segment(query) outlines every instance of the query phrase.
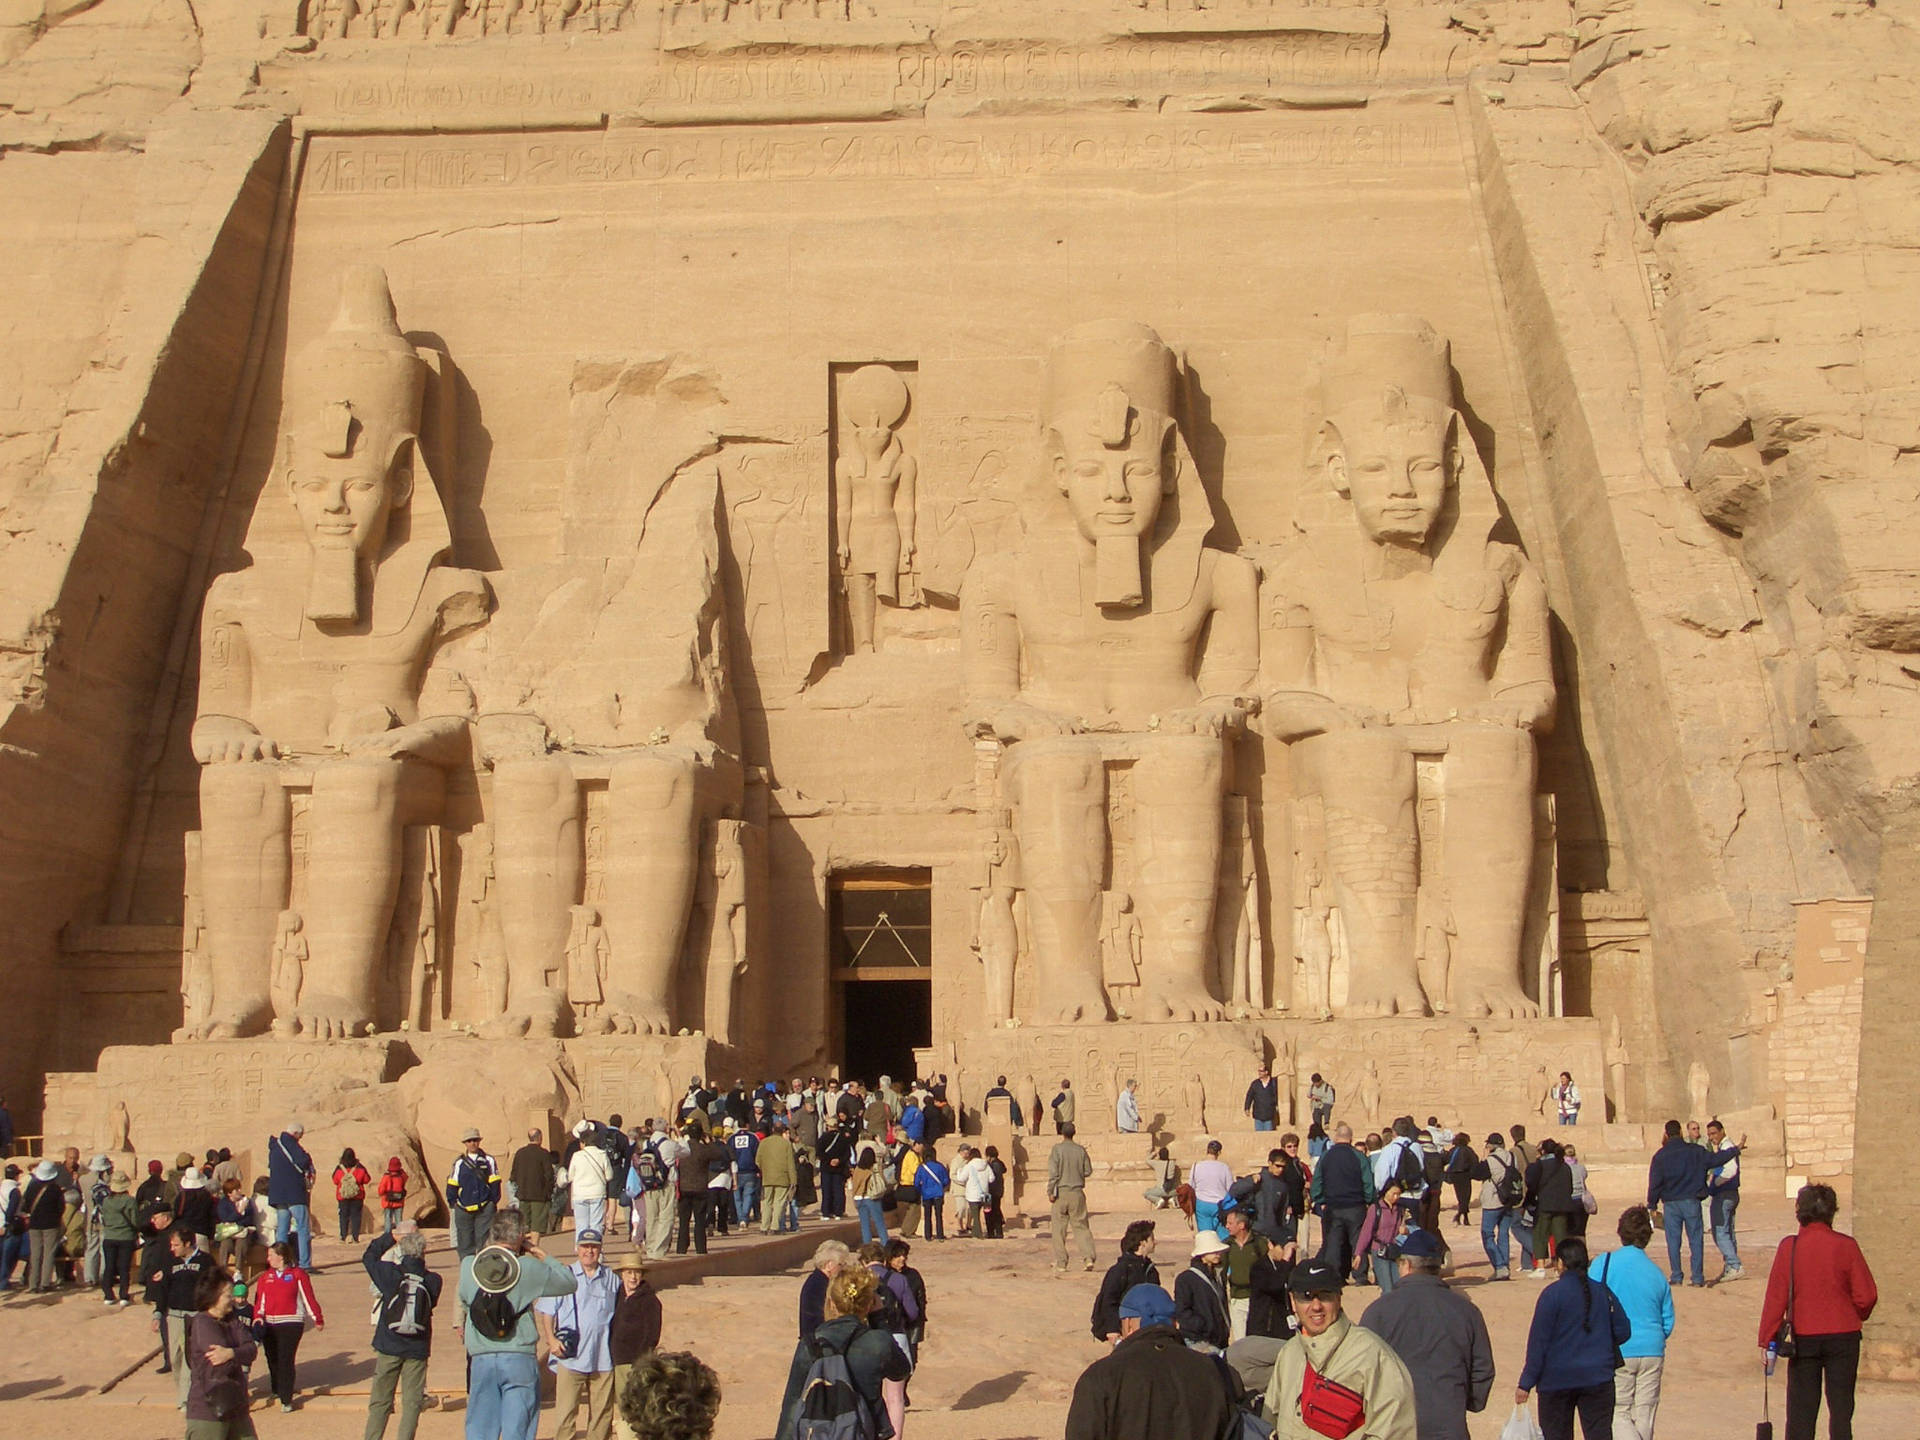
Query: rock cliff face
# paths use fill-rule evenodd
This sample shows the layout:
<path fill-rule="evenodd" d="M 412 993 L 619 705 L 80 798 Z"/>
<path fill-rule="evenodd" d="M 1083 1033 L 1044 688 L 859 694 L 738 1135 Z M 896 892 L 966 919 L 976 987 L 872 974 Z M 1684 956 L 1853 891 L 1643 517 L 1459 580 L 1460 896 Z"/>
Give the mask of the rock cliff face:
<path fill-rule="evenodd" d="M 1078 285 L 1098 309 L 1149 295 L 1188 344 L 1209 411 L 1194 444 L 1230 546 L 1276 535 L 1299 436 L 1243 394 L 1302 368 L 1288 338 L 1235 334 L 1219 297 L 1290 284 L 1268 248 L 1346 206 L 1405 236 L 1377 276 L 1295 306 L 1326 333 L 1377 284 L 1410 310 L 1470 261 L 1494 290 L 1482 332 L 1454 326 L 1459 367 L 1506 424 L 1489 469 L 1550 594 L 1564 721 L 1542 764 L 1559 800 L 1562 885 L 1644 896 L 1653 943 L 1642 991 L 1594 998 L 1651 1060 L 1646 1103 L 1680 1102 L 1693 1059 L 1742 1102 L 1765 1085 L 1728 1042 L 1747 1022 L 1749 966 L 1775 969 L 1793 953 L 1792 900 L 1873 892 L 1885 794 L 1920 765 L 1920 380 L 1920 30 L 1871 6 L 1653 1 L 1289 6 L 1258 0 L 1092 0 L 1053 6 L 901 0 L 638 0 L 630 5 L 102 0 L 14 12 L 0 29 L 0 230 L 11 258 L 0 321 L 0 961 L 38 1036 L 0 1058 L 0 1089 L 30 1091 L 44 1069 L 87 1065 L 101 1043 L 162 1038 L 176 1021 L 184 836 L 198 821 L 181 716 L 192 714 L 197 606 L 211 575 L 238 565 L 288 324 L 290 284 L 304 283 L 298 193 L 343 209 L 387 194 L 446 195 L 430 230 L 366 231 L 403 286 L 478 296 L 528 262 L 656 289 L 665 314 L 695 262 L 747 292 L 774 271 L 820 273 L 807 241 L 731 213 L 722 182 L 833 183 L 883 217 L 867 239 L 884 258 L 924 216 L 883 187 L 989 174 L 1008 219 L 995 266 L 1030 269 L 1041 310 Z M 893 663 L 924 677 L 905 689 L 873 667 L 830 670 L 825 423 L 793 423 L 816 378 L 740 368 L 810 344 L 809 322 L 745 304 L 696 333 L 638 337 L 626 354 L 723 355 L 730 402 L 772 390 L 776 420 L 680 445 L 649 419 L 690 543 L 672 557 L 700 593 L 738 592 L 742 759 L 767 770 L 766 736 L 820 732 L 773 770 L 776 852 L 798 869 L 773 885 L 813 901 L 820 844 L 880 862 L 864 836 L 817 841 L 797 827 L 815 803 L 857 816 L 874 775 L 937 812 L 965 776 L 893 758 L 947 731 L 917 722 L 953 640 L 946 597 L 900 621 Z M 1011 447 L 1029 356 L 925 426 L 930 534 L 986 545 Z M 1113 269 L 1131 251 L 1080 226 L 1097 177 L 1236 168 L 1277 189 L 1261 222 L 1235 234 L 1189 208 L 1136 283 Z M 466 491 L 462 563 L 501 571 L 551 523 L 512 516 L 513 495 L 563 493 L 566 416 L 601 402 L 563 378 L 536 436 Z M 839 269 L 811 329 L 855 308 L 943 312 L 917 329 L 925 375 L 1034 318 L 1011 307 L 983 316 L 964 272 L 871 275 Z M 622 271 L 606 255 L 643 222 L 624 217 L 533 263 L 522 248 L 626 181 L 687 182 L 661 205 L 675 220 Z M 487 440 L 508 438 L 512 337 L 477 321 L 454 338 L 493 384 L 461 417 Z M 1463 169 L 1477 238 L 1445 251 L 1404 217 L 1439 208 L 1442 162 Z M 659 642 L 703 695 L 724 647 L 706 632 Z M 451 137 L 432 154 L 374 143 L 399 130 Z M 315 268 L 347 257 L 349 223 L 313 250 Z M 1229 130 L 1249 116 L 1301 124 L 1272 138 Z M 801 146 L 805 124 L 877 121 Z M 1357 164 L 1371 178 L 1334 195 L 1328 179 Z M 1284 925 L 1268 927 L 1269 962 L 1286 965 Z"/>
<path fill-rule="evenodd" d="M 1751 632 L 1776 723 L 1774 752 L 1752 768 L 1742 789 L 1751 808 L 1765 790 L 1805 795 L 1786 856 L 1793 885 L 1830 884 L 1833 860 L 1858 891 L 1873 889 L 1885 791 L 1920 760 L 1915 721 L 1920 714 L 1920 572 L 1909 542 L 1920 505 L 1920 395 L 1912 364 L 1920 323 L 1920 78 L 1920 37 L 1911 23 L 1865 4 L 1717 5 L 1630 3 L 1579 7 L 1570 83 L 1620 164 L 1635 212 L 1666 369 L 1670 463 L 1751 585 L 1755 610 L 1740 626 Z"/>

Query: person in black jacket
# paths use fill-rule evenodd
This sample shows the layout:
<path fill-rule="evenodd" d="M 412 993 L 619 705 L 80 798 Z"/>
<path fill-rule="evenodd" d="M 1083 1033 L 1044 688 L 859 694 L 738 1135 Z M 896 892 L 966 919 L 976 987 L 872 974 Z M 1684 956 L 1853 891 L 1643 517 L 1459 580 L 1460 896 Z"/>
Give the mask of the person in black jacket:
<path fill-rule="evenodd" d="M 1206 1229 L 1196 1235 L 1189 1267 L 1177 1277 L 1174 1292 L 1176 1324 L 1188 1347 L 1206 1354 L 1223 1353 L 1230 1340 L 1230 1320 L 1223 1266 L 1227 1245 L 1214 1230 Z"/>
<path fill-rule="evenodd" d="M 1480 1160 L 1473 1148 L 1468 1133 L 1463 1129 L 1454 1133 L 1444 1164 L 1445 1178 L 1453 1189 L 1455 1197 L 1455 1226 L 1468 1226 L 1475 1172 Z"/>
<path fill-rule="evenodd" d="M 1076 1384 L 1065 1428 L 1065 1440 L 1168 1440 L 1172 1437 L 1213 1437 L 1228 1434 L 1237 1409 L 1232 1377 L 1215 1360 L 1194 1351 L 1175 1325 L 1175 1305 L 1158 1286 L 1139 1285 L 1125 1294 L 1120 1307 L 1122 1338 L 1110 1353 L 1091 1364 Z"/>
<path fill-rule="evenodd" d="M 1582 1206 L 1574 1194 L 1571 1171 L 1564 1162 L 1558 1142 L 1548 1139 L 1541 1142 L 1539 1155 L 1527 1168 L 1525 1174 L 1526 1195 L 1522 1206 L 1534 1208 L 1536 1213 L 1534 1252 L 1541 1264 L 1543 1276 L 1550 1273 L 1544 1267 L 1556 1258 L 1559 1242 L 1569 1237 L 1569 1215 Z"/>
<path fill-rule="evenodd" d="M 1120 1304 L 1127 1292 L 1136 1285 L 1144 1284 L 1156 1286 L 1160 1284 L 1158 1270 L 1150 1258 L 1155 1245 L 1155 1221 L 1139 1220 L 1129 1224 L 1122 1238 L 1119 1258 L 1102 1279 L 1092 1310 L 1091 1327 L 1094 1337 L 1111 1346 L 1121 1338 Z"/>
<path fill-rule="evenodd" d="M 42 1159 L 35 1167 L 22 1195 L 19 1213 L 24 1218 L 29 1240 L 29 1289 L 36 1294 L 57 1289 L 54 1262 L 64 1225 L 66 1173 L 56 1162 Z"/>
<path fill-rule="evenodd" d="M 169 1237 L 173 1221 L 171 1210 L 163 1203 L 144 1216 L 139 1223 L 141 1249 L 138 1259 L 138 1273 L 143 1289 L 143 1301 L 153 1308 L 154 1314 L 151 1327 L 159 1338 L 160 1363 L 158 1373 L 171 1373 L 173 1349 L 170 1343 L 166 1302 L 166 1285 L 173 1263 Z"/>
<path fill-rule="evenodd" d="M 858 1130 L 858 1121 L 842 1121 L 823 1136 L 818 1149 L 820 1168 L 819 1173 L 822 1196 L 820 1214 L 823 1219 L 844 1219 L 846 1214 L 846 1191 Z"/>
<path fill-rule="evenodd" d="M 429 1269 L 424 1259 L 425 1239 L 414 1220 L 401 1221 L 392 1236 L 375 1236 L 363 1254 L 363 1265 L 378 1296 L 373 1348 L 376 1353 L 365 1436 L 380 1440 L 392 1411 L 396 1383 L 401 1397 L 399 1440 L 413 1440 L 423 1399 L 432 1333 L 432 1314 L 442 1290 L 443 1278 Z"/>
<path fill-rule="evenodd" d="M 679 1208 L 679 1230 L 676 1254 L 686 1254 L 691 1230 L 696 1252 L 703 1255 L 707 1253 L 707 1229 L 712 1209 L 709 1182 L 714 1162 L 727 1163 L 727 1152 L 724 1146 L 708 1139 L 705 1130 L 697 1125 L 690 1125 L 687 1131 L 685 1150 L 675 1162 L 676 1180 Z"/>

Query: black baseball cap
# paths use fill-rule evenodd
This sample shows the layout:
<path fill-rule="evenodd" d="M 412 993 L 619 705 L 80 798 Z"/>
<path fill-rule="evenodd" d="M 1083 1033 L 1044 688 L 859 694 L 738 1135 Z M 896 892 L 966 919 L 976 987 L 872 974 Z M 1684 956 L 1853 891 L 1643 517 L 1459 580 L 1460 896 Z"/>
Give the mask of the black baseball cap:
<path fill-rule="evenodd" d="M 1338 1269 L 1330 1262 L 1317 1258 L 1296 1264 L 1292 1269 L 1288 1284 L 1289 1292 L 1298 1296 L 1329 1292 L 1337 1294 L 1344 1289 L 1344 1280 Z"/>

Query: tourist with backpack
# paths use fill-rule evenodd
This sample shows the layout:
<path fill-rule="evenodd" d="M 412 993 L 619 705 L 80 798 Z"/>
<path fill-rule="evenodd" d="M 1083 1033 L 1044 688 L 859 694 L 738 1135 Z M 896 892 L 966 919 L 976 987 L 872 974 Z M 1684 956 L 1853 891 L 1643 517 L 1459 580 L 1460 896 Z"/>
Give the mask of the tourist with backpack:
<path fill-rule="evenodd" d="M 367 1188 L 373 1183 L 371 1175 L 358 1160 L 353 1149 L 349 1147 L 344 1149 L 332 1177 L 335 1188 L 339 1224 L 338 1235 L 342 1240 L 357 1243 L 361 1237 Z"/>
<path fill-rule="evenodd" d="M 1483 1246 L 1493 1270 L 1492 1280 L 1510 1280 L 1511 1245 L 1525 1189 L 1523 1174 L 1518 1160 L 1507 1147 L 1505 1137 L 1498 1132 L 1488 1134 L 1486 1155 L 1473 1169 L 1473 1178 L 1481 1182 L 1481 1234 Z"/>
<path fill-rule="evenodd" d="M 640 1185 L 640 1202 L 643 1208 L 645 1253 L 648 1259 L 663 1259 L 671 1248 L 676 1209 L 675 1165 L 684 1148 L 665 1121 L 655 1121 L 651 1130 L 633 1154 L 632 1173 Z"/>
<path fill-rule="evenodd" d="M 401 1157 L 392 1156 L 378 1183 L 377 1194 L 382 1214 L 384 1236 L 392 1236 L 403 1217 L 407 1191 L 407 1178 Z"/>
<path fill-rule="evenodd" d="M 906 1381 L 912 1373 L 911 1362 L 889 1334 L 870 1328 L 866 1322 L 876 1303 L 879 1282 L 866 1267 L 851 1263 L 834 1272 L 825 1291 L 825 1320 L 810 1338 L 797 1345 L 783 1399 L 775 1440 L 889 1440 L 897 1434 L 883 1406 L 883 1385 L 886 1380 Z"/>
<path fill-rule="evenodd" d="M 501 1178 L 495 1160 L 482 1149 L 482 1136 L 478 1128 L 469 1127 L 462 1134 L 462 1151 L 455 1156 L 445 1186 L 456 1252 L 464 1261 L 479 1250 L 496 1214 L 501 1191 Z"/>
<path fill-rule="evenodd" d="M 400 1416 L 397 1440 L 413 1440 L 422 1406 L 431 1345 L 433 1313 L 443 1287 L 443 1278 L 429 1269 L 425 1261 L 425 1237 L 413 1222 L 404 1222 L 396 1236 L 379 1235 L 368 1244 L 362 1263 L 377 1294 L 373 1347 L 375 1354 L 365 1435 L 366 1440 L 381 1440 L 393 1410 L 396 1387 L 400 1398 Z"/>
<path fill-rule="evenodd" d="M 550 1259 L 528 1236 L 518 1211 L 497 1213 L 490 1227 L 485 1248 L 461 1261 L 457 1294 L 460 1308 L 455 1323 L 462 1332 L 468 1363 L 467 1440 L 536 1440 L 540 1378 L 535 1355 L 540 1335 L 533 1308 L 539 1299 L 572 1295 L 576 1282 L 572 1270 Z"/>

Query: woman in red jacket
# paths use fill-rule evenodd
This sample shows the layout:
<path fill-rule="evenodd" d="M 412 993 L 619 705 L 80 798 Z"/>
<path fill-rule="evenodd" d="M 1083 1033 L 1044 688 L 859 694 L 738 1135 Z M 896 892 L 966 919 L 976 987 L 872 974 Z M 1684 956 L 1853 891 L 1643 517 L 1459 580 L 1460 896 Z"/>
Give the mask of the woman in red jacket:
<path fill-rule="evenodd" d="M 1863 1325 L 1877 1304 L 1877 1288 L 1855 1239 L 1832 1229 L 1838 1200 L 1831 1186 L 1816 1184 L 1801 1187 L 1794 1204 L 1800 1231 L 1781 1242 L 1770 1271 L 1760 1322 L 1759 1343 L 1763 1350 L 1774 1341 L 1783 1318 L 1790 1319 L 1795 1349 L 1788 1366 L 1786 1440 L 1814 1440 L 1823 1382 L 1829 1412 L 1829 1440 L 1851 1440 L 1855 1389 Z"/>
<path fill-rule="evenodd" d="M 290 1245 L 277 1243 L 268 1247 L 269 1267 L 254 1283 L 255 1318 L 260 1324 L 273 1392 L 279 1400 L 281 1410 L 290 1414 L 296 1382 L 295 1364 L 298 1346 L 309 1320 L 316 1329 L 324 1327 L 324 1317 L 306 1272 L 292 1264 Z"/>

